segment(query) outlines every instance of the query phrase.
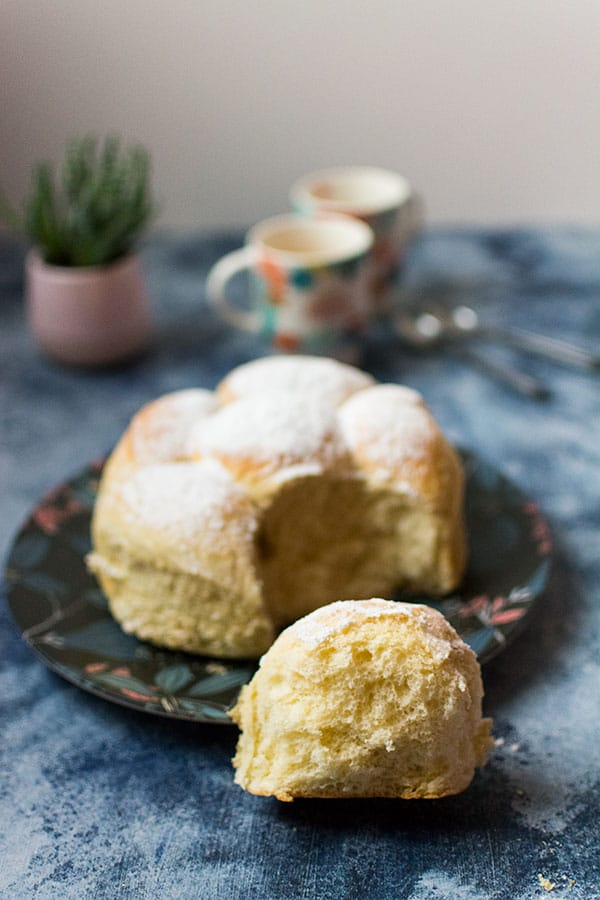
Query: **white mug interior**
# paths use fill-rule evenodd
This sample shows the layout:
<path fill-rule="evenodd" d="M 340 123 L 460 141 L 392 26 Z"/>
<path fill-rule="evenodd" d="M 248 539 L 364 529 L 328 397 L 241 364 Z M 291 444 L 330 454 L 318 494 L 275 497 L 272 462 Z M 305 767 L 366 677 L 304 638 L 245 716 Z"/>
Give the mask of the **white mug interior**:
<path fill-rule="evenodd" d="M 368 215 L 399 207 L 409 200 L 412 194 L 411 186 L 407 179 L 394 172 L 376 167 L 350 166 L 327 169 L 307 175 L 297 181 L 291 189 L 291 200 L 294 207 L 303 211 L 321 208 L 341 212 Z"/>
<path fill-rule="evenodd" d="M 248 243 L 259 247 L 270 255 L 279 259 L 282 264 L 312 266 L 326 265 L 348 260 L 367 253 L 371 247 L 374 238 L 373 233 L 369 226 L 348 216 L 329 214 L 313 218 L 291 215 L 274 217 L 260 223 L 252 228 L 248 236 Z"/>

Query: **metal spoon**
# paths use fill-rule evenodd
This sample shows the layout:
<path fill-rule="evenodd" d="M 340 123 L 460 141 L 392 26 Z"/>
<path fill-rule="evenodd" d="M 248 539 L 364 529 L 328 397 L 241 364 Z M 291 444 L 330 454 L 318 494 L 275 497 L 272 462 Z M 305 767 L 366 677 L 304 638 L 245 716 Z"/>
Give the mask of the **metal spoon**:
<path fill-rule="evenodd" d="M 566 365 L 571 365 L 591 371 L 600 371 L 600 357 L 590 351 L 562 340 L 516 328 L 510 328 L 493 325 L 485 325 L 480 322 L 478 313 L 472 308 L 462 304 L 445 311 L 445 315 L 440 315 L 440 325 L 455 335 L 472 336 L 495 339 L 511 346 Z"/>
<path fill-rule="evenodd" d="M 433 348 L 443 344 L 460 356 L 501 381 L 524 396 L 535 399 L 546 399 L 549 395 L 548 389 L 542 382 L 525 372 L 503 364 L 479 352 L 462 341 L 447 340 L 451 336 L 440 317 L 431 312 L 426 312 L 413 316 L 407 313 L 401 313 L 394 318 L 395 332 L 411 347 L 424 350 Z"/>

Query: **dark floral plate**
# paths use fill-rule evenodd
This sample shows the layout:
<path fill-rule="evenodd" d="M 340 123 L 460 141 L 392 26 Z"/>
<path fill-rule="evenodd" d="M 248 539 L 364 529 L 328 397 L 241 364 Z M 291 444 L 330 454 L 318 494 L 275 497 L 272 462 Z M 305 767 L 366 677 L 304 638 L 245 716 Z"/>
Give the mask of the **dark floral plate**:
<path fill-rule="evenodd" d="M 209 723 L 232 723 L 226 712 L 234 703 L 241 686 L 250 679 L 257 665 L 252 661 L 224 661 L 160 649 L 124 633 L 110 615 L 105 597 L 86 568 L 84 558 L 90 548 L 89 527 L 102 462 L 89 466 L 42 499 L 17 535 L 8 557 L 6 572 L 10 610 L 25 640 L 48 667 L 80 687 L 113 702 L 163 716 Z M 472 454 L 463 453 L 467 478 L 466 514 L 470 551 L 468 571 L 461 591 L 438 602 L 426 597 L 410 598 L 429 603 L 442 611 L 483 663 L 505 647 L 520 630 L 543 590 L 549 571 L 551 544 L 549 527 L 537 504 L 497 471 Z"/>

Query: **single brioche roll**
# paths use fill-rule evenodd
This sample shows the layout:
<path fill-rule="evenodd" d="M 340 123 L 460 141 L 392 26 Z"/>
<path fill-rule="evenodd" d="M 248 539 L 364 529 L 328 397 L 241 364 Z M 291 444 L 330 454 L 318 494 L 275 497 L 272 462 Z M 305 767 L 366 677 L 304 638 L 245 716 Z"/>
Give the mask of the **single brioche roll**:
<path fill-rule="evenodd" d="M 261 661 L 258 672 L 243 689 L 231 716 L 242 729 L 234 762 L 236 782 L 247 791 L 288 801 L 301 797 L 368 797 L 437 798 L 458 793 L 469 786 L 476 766 L 483 766 L 493 742 L 490 735 L 491 719 L 481 719 L 482 684 L 477 657 L 438 611 L 422 605 L 372 599 L 336 602 L 311 613 L 283 631 Z"/>
<path fill-rule="evenodd" d="M 87 559 L 108 598 L 113 615 L 125 630 L 160 645 L 224 657 L 257 657 L 268 648 L 277 630 L 322 605 L 323 601 L 391 594 L 397 588 L 440 595 L 456 588 L 465 568 L 466 546 L 463 518 L 463 473 L 458 456 L 440 430 L 418 393 L 402 386 L 376 384 L 371 376 L 334 360 L 308 357 L 270 357 L 240 366 L 227 375 L 214 392 L 196 389 L 175 392 L 153 401 L 136 414 L 105 465 L 92 520 L 93 551 Z"/>
<path fill-rule="evenodd" d="M 268 647 L 274 636 L 273 624 L 265 613 L 261 587 L 254 568 L 254 543 L 257 524 L 253 504 L 225 468 L 213 459 L 199 463 L 157 464 L 141 467 L 116 490 L 101 493 L 96 526 L 96 539 L 104 552 L 91 555 L 89 562 L 95 569 L 110 600 L 112 613 L 126 631 L 170 648 L 227 657 L 234 646 L 239 656 L 254 656 L 258 647 Z"/>

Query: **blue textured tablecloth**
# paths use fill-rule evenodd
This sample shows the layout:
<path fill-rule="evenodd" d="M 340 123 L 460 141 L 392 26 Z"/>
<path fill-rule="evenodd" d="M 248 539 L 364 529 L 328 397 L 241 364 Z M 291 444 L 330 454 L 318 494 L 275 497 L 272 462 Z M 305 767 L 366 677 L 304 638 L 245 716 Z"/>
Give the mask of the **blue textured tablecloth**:
<path fill-rule="evenodd" d="M 418 355 L 400 347 L 391 334 L 380 328 L 368 340 L 364 365 L 381 379 L 404 382 L 420 390 L 450 438 L 486 457 L 540 503 L 552 523 L 556 547 L 551 579 L 542 604 L 524 634 L 484 669 L 485 712 L 494 717 L 497 748 L 466 794 L 440 801 L 298 801 L 290 805 L 246 794 L 233 784 L 230 762 L 236 738 L 234 728 L 178 723 L 128 711 L 87 694 L 48 671 L 23 644 L 0 597 L 0 896 L 9 900 L 40 898 L 207 898 L 374 898 L 436 900 L 520 899 L 547 896 L 539 875 L 555 885 L 552 896 L 580 900 L 600 897 L 600 674 L 598 629 L 600 613 L 600 378 L 498 349 L 497 356 L 518 361 L 547 382 L 553 394 L 547 403 L 525 400 L 449 354 Z M 0 551 L 3 559 L 17 528 L 39 495 L 111 447 L 139 405 L 161 393 L 191 385 L 211 387 L 233 366 L 262 352 L 254 337 L 234 333 L 207 309 L 202 287 L 209 264 L 240 242 L 240 235 L 156 235 L 143 247 L 143 260 L 159 326 L 154 350 L 130 368 L 86 373 L 57 367 L 39 357 L 25 328 L 22 301 L 22 249 L 5 238 L 0 243 Z M 508 321 L 600 348 L 600 230 L 559 228 L 543 230 L 433 230 L 414 247 L 406 274 L 406 285 L 435 285 L 477 302 L 488 321 Z"/>

